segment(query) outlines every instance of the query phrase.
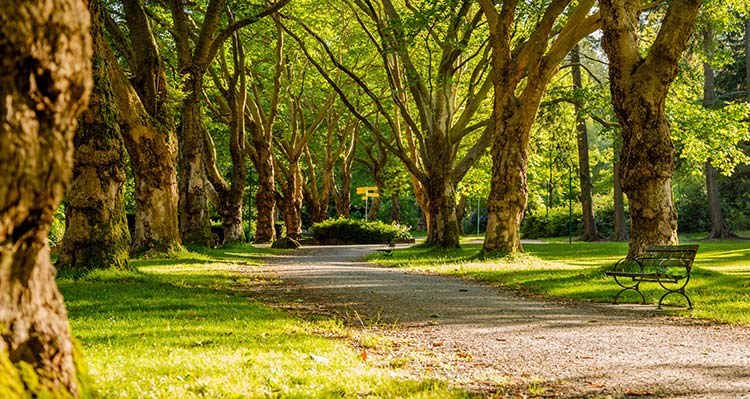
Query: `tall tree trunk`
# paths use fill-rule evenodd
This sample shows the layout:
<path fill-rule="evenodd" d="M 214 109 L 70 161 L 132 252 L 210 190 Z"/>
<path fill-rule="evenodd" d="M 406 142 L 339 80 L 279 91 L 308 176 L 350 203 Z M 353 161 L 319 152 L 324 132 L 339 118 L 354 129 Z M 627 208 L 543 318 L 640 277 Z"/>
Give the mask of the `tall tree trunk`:
<path fill-rule="evenodd" d="M 669 126 L 665 113 L 665 100 L 669 86 L 678 73 L 678 63 L 693 29 L 694 21 L 701 4 L 701 0 L 677 0 L 671 2 L 659 29 L 659 33 L 646 57 L 642 57 L 638 42 L 640 3 L 617 0 L 600 0 L 603 34 L 602 45 L 609 58 L 610 89 L 615 111 L 622 127 L 623 146 L 621 166 L 623 189 L 628 197 L 631 222 L 631 234 L 629 244 L 629 255 L 639 255 L 649 244 L 671 244 L 677 242 L 677 216 L 672 197 L 671 179 L 674 169 L 674 147 L 671 140 Z"/>
<path fill-rule="evenodd" d="M 178 249 L 181 243 L 178 219 L 177 155 L 178 151 L 173 117 L 169 105 L 168 86 L 164 66 L 143 3 L 138 0 L 124 0 L 123 4 L 134 57 L 130 66 L 133 74 L 132 86 L 112 56 L 110 60 L 111 77 L 115 95 L 118 99 L 122 131 L 135 181 L 135 196 L 136 214 L 131 253 L 136 254 L 147 253 L 151 254 L 168 253 Z"/>
<path fill-rule="evenodd" d="M 398 192 L 391 193 L 391 202 L 390 223 L 400 223 L 401 219 L 401 214 L 399 196 Z"/>
<path fill-rule="evenodd" d="M 337 210 L 337 214 L 339 217 L 348 219 L 350 217 L 351 203 L 351 185 L 352 181 L 350 164 L 349 166 L 344 168 L 345 160 L 341 160 L 342 172 L 340 176 L 340 180 L 341 186 L 336 204 Z"/>
<path fill-rule="evenodd" d="M 200 71 L 193 71 L 187 78 L 185 86 L 186 96 L 183 101 L 182 108 L 182 120 L 179 129 L 180 152 L 179 165 L 180 176 L 179 183 L 179 200 L 180 229 L 183 243 L 208 246 L 213 244 L 214 240 L 210 227 L 207 186 L 205 151 L 204 144 L 205 128 L 202 121 L 200 97 L 202 92 L 202 78 L 204 74 Z"/>
<path fill-rule="evenodd" d="M 597 228 L 594 215 L 592 195 L 592 187 L 589 158 L 588 135 L 586 121 L 582 113 L 581 107 L 577 101 L 575 105 L 577 136 L 578 161 L 579 165 L 579 181 L 581 189 L 581 202 L 584 232 L 582 238 L 585 241 L 597 241 L 600 237 Z M 577 44 L 571 53 L 573 87 L 574 91 L 583 89 L 581 68 L 580 63 L 580 48 Z"/>
<path fill-rule="evenodd" d="M 90 99 L 89 106 L 80 119 L 74 140 L 74 159 L 73 176 L 66 203 L 66 228 L 56 265 L 58 269 L 68 269 L 80 273 L 100 268 L 124 269 L 128 267 L 128 253 L 130 240 L 124 206 L 125 154 L 123 142 L 118 123 L 118 112 L 108 73 L 109 66 L 105 55 L 106 47 L 100 1 L 89 1 L 89 8 L 92 21 L 91 30 L 94 52 L 92 61 L 94 86 Z"/>
<path fill-rule="evenodd" d="M 453 183 L 452 167 L 453 163 L 444 149 L 449 148 L 440 142 L 448 135 L 435 134 L 431 137 L 433 141 L 430 146 L 433 151 L 433 164 L 428 166 L 428 185 L 423 182 L 426 192 L 428 205 L 427 212 L 428 230 L 427 245 L 434 245 L 444 248 L 458 248 L 460 240 L 456 215 L 455 189 Z"/>
<path fill-rule="evenodd" d="M 624 196 L 621 184 L 621 163 L 619 160 L 619 155 L 616 155 L 618 159 L 614 162 L 613 173 L 613 190 L 614 230 L 612 240 L 617 241 L 628 241 L 629 237 L 628 230 L 626 224 L 626 217 L 624 203 Z M 614 151 L 619 152 L 619 148 Z"/>
<path fill-rule="evenodd" d="M 488 222 L 482 254 L 496 253 L 503 254 L 523 251 L 520 241 L 520 225 L 528 200 L 527 174 L 530 130 L 543 94 L 558 65 L 580 40 L 596 28 L 597 22 L 587 16 L 594 5 L 593 1 L 580 0 L 573 8 L 568 8 L 569 2 L 551 2 L 544 12 L 544 16 L 536 26 L 528 41 L 516 43 L 510 41 L 515 22 L 514 18 L 517 2 L 503 2 L 500 11 L 494 2 L 487 0 L 478 0 L 488 22 L 492 52 L 492 81 L 495 92 L 493 105 L 494 135 L 491 151 L 493 162 L 493 173 L 488 201 Z M 559 30 L 553 28 L 558 18 L 567 10 L 566 22 L 561 22 Z M 524 80 L 523 89 L 518 88 Z M 553 32 L 559 33 L 556 38 Z"/>
<path fill-rule="evenodd" d="M 153 254 L 172 252 L 180 247 L 181 242 L 178 225 L 178 197 L 176 163 L 177 145 L 176 138 L 170 129 L 164 127 L 146 113 L 145 108 L 121 69 L 114 64 L 113 54 L 110 61 L 110 77 L 117 102 L 123 139 L 129 155 L 131 168 L 134 174 L 136 215 L 135 228 L 131 245 L 131 254 Z"/>
<path fill-rule="evenodd" d="M 496 136 L 491 152 L 493 160 L 491 187 L 487 205 L 488 211 L 487 229 L 482 252 L 511 253 L 523 251 L 520 239 L 520 226 L 527 203 L 528 195 L 527 177 L 526 173 L 528 165 L 528 139 L 517 138 L 511 133 L 500 134 Z M 508 125 L 507 130 L 513 129 Z M 513 116 L 514 120 L 519 117 Z"/>
<path fill-rule="evenodd" d="M 705 165 L 705 176 L 709 213 L 712 229 L 707 239 L 723 239 L 735 237 L 737 236 L 731 232 L 726 224 L 721 207 L 719 189 L 717 181 L 717 174 L 711 163 L 711 159 L 707 158 Z M 704 82 L 703 105 L 706 107 L 712 107 L 715 103 L 715 78 L 713 69 L 710 63 L 714 51 L 713 46 L 713 31 L 709 26 L 704 33 L 704 51 L 708 60 L 703 62 Z"/>
<path fill-rule="evenodd" d="M 276 209 L 274 175 L 273 152 L 271 142 L 257 135 L 252 135 L 254 145 L 257 155 L 256 169 L 258 173 L 258 188 L 256 194 L 255 201 L 257 212 L 256 228 L 253 243 L 268 243 L 273 242 L 276 236 L 274 217 Z"/>
<path fill-rule="evenodd" d="M 282 214 L 285 224 L 287 237 L 297 240 L 301 239 L 301 221 L 302 199 L 302 172 L 298 160 L 295 162 L 291 162 L 286 175 L 286 185 L 282 198 L 283 204 L 281 208 Z"/>
<path fill-rule="evenodd" d="M 3 61 L 3 73 L 0 77 L 0 159 L 0 290 L 0 389 L 8 398 L 25 397 L 82 397 L 86 388 L 80 382 L 84 362 L 74 348 L 64 303 L 55 282 L 55 270 L 51 264 L 47 236 L 53 213 L 63 196 L 71 176 L 74 132 L 77 118 L 85 108 L 91 89 L 91 38 L 89 34 L 89 14 L 84 2 L 76 0 L 16 1 L 0 0 L 0 57 Z M 32 379 L 31 372 L 38 376 L 38 384 L 25 384 Z"/>

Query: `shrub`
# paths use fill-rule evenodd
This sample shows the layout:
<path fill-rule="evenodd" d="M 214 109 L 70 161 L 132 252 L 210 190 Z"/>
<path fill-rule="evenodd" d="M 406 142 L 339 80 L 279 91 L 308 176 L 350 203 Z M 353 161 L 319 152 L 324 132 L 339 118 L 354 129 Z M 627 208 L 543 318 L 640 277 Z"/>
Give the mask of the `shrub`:
<path fill-rule="evenodd" d="M 310 231 L 314 239 L 322 243 L 337 243 L 376 244 L 402 240 L 410 240 L 412 237 L 408 231 L 410 227 L 404 226 L 387 224 L 379 221 L 371 222 L 360 220 L 346 219 L 341 218 L 337 219 L 329 219 L 323 222 L 314 224 Z"/>
<path fill-rule="evenodd" d="M 531 239 L 536 238 L 555 237 L 568 236 L 569 232 L 569 222 L 570 218 L 568 206 L 563 207 L 554 207 L 549 210 L 549 215 L 543 210 L 531 212 L 527 212 L 521 226 L 522 237 Z M 583 233 L 582 217 L 580 208 L 573 207 L 573 236 L 579 236 Z"/>

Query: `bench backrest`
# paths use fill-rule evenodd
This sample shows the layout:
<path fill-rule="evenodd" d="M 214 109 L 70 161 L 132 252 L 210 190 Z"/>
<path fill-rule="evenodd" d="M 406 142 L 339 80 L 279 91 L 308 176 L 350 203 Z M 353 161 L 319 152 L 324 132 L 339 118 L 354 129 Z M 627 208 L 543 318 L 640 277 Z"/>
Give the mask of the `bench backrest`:
<path fill-rule="evenodd" d="M 699 245 L 651 245 L 646 248 L 643 254 L 638 257 L 638 258 L 644 266 L 683 266 L 690 269 L 694 260 L 696 254 L 698 250 Z"/>

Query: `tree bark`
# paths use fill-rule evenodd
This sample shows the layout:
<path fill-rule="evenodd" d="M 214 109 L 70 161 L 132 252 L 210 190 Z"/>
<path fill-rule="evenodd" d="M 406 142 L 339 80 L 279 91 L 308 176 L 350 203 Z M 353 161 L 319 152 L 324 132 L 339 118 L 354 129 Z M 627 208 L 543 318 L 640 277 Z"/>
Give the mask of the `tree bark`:
<path fill-rule="evenodd" d="M 135 229 L 131 246 L 131 254 L 150 254 L 169 253 L 179 248 L 181 243 L 178 225 L 178 197 L 176 163 L 177 145 L 176 138 L 170 129 L 161 125 L 147 113 L 141 100 L 114 59 L 114 55 L 110 54 L 110 77 L 117 102 L 121 129 L 130 160 L 130 164 L 134 175 L 135 187 L 136 212 Z"/>
<path fill-rule="evenodd" d="M 594 215 L 592 195 L 592 187 L 589 158 L 588 135 L 586 121 L 582 113 L 580 105 L 576 102 L 575 104 L 578 158 L 579 168 L 579 180 L 581 191 L 581 202 L 584 232 L 581 238 L 585 241 L 597 241 L 600 237 L 597 228 Z M 577 44 L 571 53 L 571 57 L 573 85 L 573 90 L 579 90 L 583 89 L 582 76 L 580 62 L 580 48 Z"/>
<path fill-rule="evenodd" d="M 621 184 L 621 163 L 619 160 L 619 155 L 616 155 L 618 159 L 614 162 L 613 173 L 613 199 L 614 221 L 614 230 L 612 240 L 615 241 L 629 241 L 629 235 L 626 223 L 626 217 L 624 203 L 624 196 Z"/>
<path fill-rule="evenodd" d="M 299 163 L 299 159 L 295 162 L 290 161 L 286 171 L 282 173 L 284 181 L 279 184 L 283 195 L 277 198 L 281 203 L 281 213 L 284 220 L 286 231 L 286 236 L 299 241 L 301 237 L 302 185 L 302 172 Z"/>
<path fill-rule="evenodd" d="M 395 192 L 391 194 L 391 205 L 390 220 L 391 224 L 396 223 L 400 224 L 401 220 L 401 211 L 400 207 L 399 194 Z"/>
<path fill-rule="evenodd" d="M 128 254 L 130 239 L 125 213 L 123 188 L 125 181 L 125 150 L 118 123 L 118 114 L 112 86 L 110 82 L 102 15 L 99 1 L 89 1 L 89 10 L 91 17 L 91 33 L 94 52 L 92 61 L 94 86 L 89 102 L 89 106 L 80 119 L 74 140 L 74 160 L 73 175 L 66 202 L 66 228 L 56 265 L 57 269 L 65 269 L 80 273 L 102 268 L 128 269 Z"/>
<path fill-rule="evenodd" d="M 186 95 L 182 104 L 182 118 L 178 133 L 180 154 L 179 161 L 179 212 L 180 230 L 183 243 L 207 246 L 213 245 L 215 240 L 211 231 L 208 206 L 209 200 L 207 187 L 209 183 L 206 174 L 207 163 L 205 157 L 206 150 L 204 142 L 204 138 L 207 133 L 202 121 L 201 110 L 202 81 L 203 71 L 193 71 L 188 75 L 184 87 Z"/>
<path fill-rule="evenodd" d="M 677 217 L 672 198 L 671 178 L 674 170 L 674 147 L 671 140 L 669 126 L 665 113 L 665 100 L 669 85 L 676 76 L 680 57 L 692 32 L 694 21 L 701 4 L 700 0 L 681 0 L 671 2 L 660 27 L 658 35 L 647 56 L 642 58 L 637 39 L 639 25 L 640 3 L 621 0 L 600 0 L 603 34 L 602 45 L 609 58 L 610 89 L 615 111 L 622 127 L 623 146 L 621 157 L 622 187 L 629 200 L 631 227 L 629 255 L 639 255 L 649 244 L 672 244 L 677 242 Z"/>
<path fill-rule="evenodd" d="M 520 239 L 520 226 L 528 199 L 527 172 L 528 166 L 528 130 L 524 141 L 524 136 L 515 139 L 516 134 L 526 131 L 522 128 L 512 129 L 514 133 L 498 134 L 491 150 L 493 161 L 491 188 L 487 203 L 488 214 L 487 229 L 482 251 L 486 253 L 514 253 L 523 251 Z M 509 115 L 504 112 L 495 110 L 496 115 Z"/>
<path fill-rule="evenodd" d="M 75 350 L 62 297 L 55 283 L 55 271 L 50 260 L 47 236 L 54 212 L 63 196 L 71 176 L 74 132 L 77 118 L 85 108 L 91 89 L 91 38 L 89 34 L 89 14 L 84 2 L 75 0 L 17 1 L 0 0 L 0 54 L 4 72 L 0 77 L 0 168 L 0 245 L 0 373 L 0 391 L 8 397 L 82 397 L 86 388 L 81 383 L 83 361 Z"/>
<path fill-rule="evenodd" d="M 274 183 L 275 175 L 272 144 L 269 138 L 262 137 L 253 133 L 253 143 L 257 156 L 257 161 L 255 165 L 258 175 L 258 188 L 256 193 L 255 202 L 257 210 L 257 215 L 256 228 L 253 243 L 268 243 L 273 242 L 276 236 L 274 217 L 276 209 L 275 193 L 276 191 Z"/>
<path fill-rule="evenodd" d="M 429 170 L 429 176 L 430 183 L 426 188 L 429 206 L 428 227 L 427 245 L 434 245 L 444 248 L 458 248 L 460 239 L 456 214 L 455 192 L 451 167 L 453 162 L 441 162 L 438 156 L 437 161 Z"/>
<path fill-rule="evenodd" d="M 110 61 L 111 78 L 115 95 L 118 99 L 121 127 L 135 181 L 136 215 L 131 254 L 156 254 L 169 253 L 180 248 L 181 242 L 178 219 L 177 144 L 175 125 L 169 103 L 168 86 L 164 65 L 142 2 L 137 0 L 125 0 L 123 3 L 133 55 L 130 66 L 134 78 L 130 83 L 112 55 Z"/>

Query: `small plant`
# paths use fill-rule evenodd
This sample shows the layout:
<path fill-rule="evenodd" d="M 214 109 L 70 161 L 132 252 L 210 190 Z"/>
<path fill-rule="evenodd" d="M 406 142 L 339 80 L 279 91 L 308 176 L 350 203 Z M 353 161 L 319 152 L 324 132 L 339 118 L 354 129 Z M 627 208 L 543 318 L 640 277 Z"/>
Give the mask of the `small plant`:
<path fill-rule="evenodd" d="M 412 238 L 409 232 L 409 226 L 393 225 L 377 221 L 373 222 L 340 218 L 338 219 L 330 219 L 323 222 L 314 224 L 311 228 L 311 234 L 315 240 L 322 243 L 335 244 L 344 244 L 348 243 L 359 244 L 372 244 L 387 243 L 393 241 L 402 241 L 411 240 Z"/>

